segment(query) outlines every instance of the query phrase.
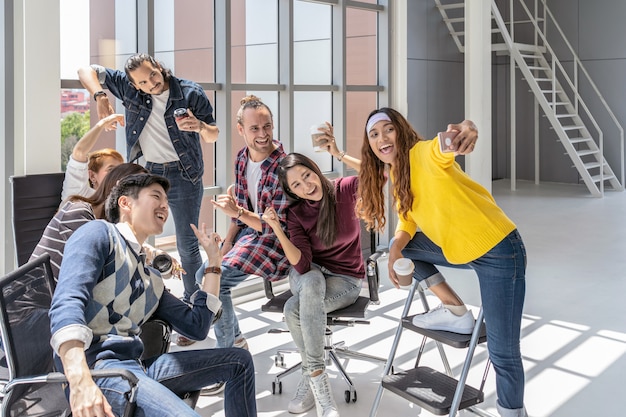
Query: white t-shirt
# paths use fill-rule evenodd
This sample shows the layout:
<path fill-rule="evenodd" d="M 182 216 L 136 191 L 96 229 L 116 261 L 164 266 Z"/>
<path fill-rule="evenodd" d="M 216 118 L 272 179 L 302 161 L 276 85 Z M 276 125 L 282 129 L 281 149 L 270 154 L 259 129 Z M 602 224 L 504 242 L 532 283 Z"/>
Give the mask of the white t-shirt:
<path fill-rule="evenodd" d="M 254 211 L 255 213 L 257 209 L 257 198 L 259 185 L 262 175 L 261 166 L 264 161 L 256 162 L 248 159 L 246 170 L 246 178 L 248 186 L 248 195 Z"/>
<path fill-rule="evenodd" d="M 72 195 L 78 195 L 86 197 L 92 196 L 95 191 L 89 185 L 88 162 L 79 162 L 73 159 L 71 155 L 70 156 L 66 168 L 61 197 L 62 202 L 68 197 Z"/>
<path fill-rule="evenodd" d="M 169 89 L 158 95 L 152 95 L 152 111 L 138 139 L 144 157 L 146 161 L 156 163 L 163 163 L 180 160 L 178 155 L 171 141 L 165 121 L 164 115 L 169 96 Z"/>

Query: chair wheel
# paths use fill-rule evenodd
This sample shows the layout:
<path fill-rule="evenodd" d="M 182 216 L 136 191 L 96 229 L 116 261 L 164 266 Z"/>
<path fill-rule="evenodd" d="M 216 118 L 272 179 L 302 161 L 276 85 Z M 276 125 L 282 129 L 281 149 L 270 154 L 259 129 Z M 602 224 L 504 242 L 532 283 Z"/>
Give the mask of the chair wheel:
<path fill-rule="evenodd" d="M 282 394 L 282 381 L 279 381 L 277 385 L 275 381 L 273 382 L 272 383 L 272 394 L 275 395 L 276 393 L 276 389 L 278 386 L 278 394 Z"/>
<path fill-rule="evenodd" d="M 350 390 L 346 390 L 344 393 L 344 398 L 346 403 L 355 402 L 357 401 L 357 392 L 355 391 L 351 392 Z"/>
<path fill-rule="evenodd" d="M 286 368 L 285 357 L 282 353 L 277 353 L 274 359 L 274 363 L 276 367 L 285 368 Z"/>

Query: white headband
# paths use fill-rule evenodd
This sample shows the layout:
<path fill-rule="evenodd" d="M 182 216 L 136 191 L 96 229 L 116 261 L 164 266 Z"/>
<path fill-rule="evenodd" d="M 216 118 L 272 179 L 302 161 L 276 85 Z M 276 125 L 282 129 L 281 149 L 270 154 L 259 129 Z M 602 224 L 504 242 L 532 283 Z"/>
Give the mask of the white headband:
<path fill-rule="evenodd" d="M 378 112 L 371 116 L 366 125 L 366 130 L 368 137 L 370 132 L 374 125 L 380 121 L 387 121 L 391 122 L 391 120 L 387 114 L 383 112 Z"/>

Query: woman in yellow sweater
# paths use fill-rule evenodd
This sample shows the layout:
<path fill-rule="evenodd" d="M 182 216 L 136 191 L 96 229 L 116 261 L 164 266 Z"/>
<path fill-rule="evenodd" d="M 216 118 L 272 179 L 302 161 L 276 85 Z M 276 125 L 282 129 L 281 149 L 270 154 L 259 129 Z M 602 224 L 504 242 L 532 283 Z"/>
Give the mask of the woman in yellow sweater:
<path fill-rule="evenodd" d="M 465 174 L 455 160 L 455 152 L 442 152 L 438 139 L 424 141 L 401 114 L 389 107 L 371 112 L 366 125 L 359 178 L 360 202 L 356 209 L 371 229 L 381 229 L 385 224 L 383 188 L 388 165 L 392 188 L 400 220 L 389 248 L 389 266 L 402 256 L 411 259 L 415 265 L 414 277 L 442 300 L 442 306 L 416 317 L 414 324 L 426 328 L 447 330 L 446 325 L 454 325 L 456 316 L 467 317 L 463 303 L 447 284 L 434 265 L 473 269 L 478 276 L 486 325 L 489 355 L 496 371 L 497 407 L 501 417 L 525 417 L 526 413 L 523 405 L 524 375 L 520 349 L 520 331 L 525 289 L 526 252 L 516 226 L 497 205 L 488 191 Z M 397 285 L 396 273 L 390 268 L 390 279 Z"/>

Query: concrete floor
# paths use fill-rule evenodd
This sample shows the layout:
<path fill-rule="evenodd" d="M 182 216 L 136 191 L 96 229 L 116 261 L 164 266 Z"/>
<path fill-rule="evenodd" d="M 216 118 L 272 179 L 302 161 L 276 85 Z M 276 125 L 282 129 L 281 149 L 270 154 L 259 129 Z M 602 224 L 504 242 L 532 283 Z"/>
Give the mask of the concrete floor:
<path fill-rule="evenodd" d="M 525 403 L 530 417 L 614 416 L 625 415 L 619 399 L 626 376 L 626 304 L 623 300 L 626 290 L 626 192 L 608 192 L 603 199 L 591 198 L 583 186 L 518 182 L 516 191 L 511 191 L 509 181 L 494 182 L 493 193 L 499 204 L 516 223 L 525 241 L 528 255 L 527 291 L 521 344 L 526 373 Z M 286 409 L 299 378 L 297 373 L 284 378 L 282 395 L 272 395 L 271 388 L 275 374 L 283 370 L 274 366 L 275 349 L 292 347 L 289 334 L 267 334 L 270 328 L 285 327 L 276 314 L 261 313 L 260 306 L 266 301 L 259 292 L 259 298 L 242 302 L 236 306 L 242 328 L 255 359 L 258 414 L 265 417 L 290 416 Z M 353 349 L 379 356 L 387 356 L 407 293 L 382 282 L 380 305 L 370 308 L 371 324 L 339 329 L 335 334 L 334 341 L 345 340 Z M 342 416 L 368 416 L 384 370 L 382 364 L 352 359 L 347 362 L 347 369 L 357 387 L 358 401 L 347 405 L 342 397 L 346 386 L 333 366 L 328 371 Z M 476 314 L 481 301 L 474 272 L 443 269 L 444 274 Z M 388 391 L 383 394 L 377 416 L 432 416 L 427 412 Z M 415 350 L 421 341 L 419 335 L 404 331 L 394 365 L 396 370 L 413 367 Z M 222 397 L 201 397 L 196 409 L 203 416 L 223 416 Z M 486 353 L 484 346 L 478 346 L 468 381 L 469 385 L 478 386 L 485 365 Z M 485 402 L 478 407 L 496 416 L 494 374 L 491 370 L 485 386 Z M 421 363 L 440 370 L 442 364 L 433 343 L 429 343 L 427 352 Z M 464 350 L 445 348 L 453 370 L 459 372 Z M 209 338 L 189 348 L 211 347 L 214 342 L 212 330 Z M 287 365 L 298 362 L 298 354 L 286 356 Z M 414 302 L 412 312 L 420 312 L 420 302 Z M 315 410 L 301 415 L 315 417 Z M 463 410 L 460 415 L 474 415 Z"/>

